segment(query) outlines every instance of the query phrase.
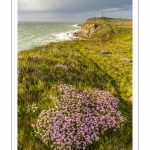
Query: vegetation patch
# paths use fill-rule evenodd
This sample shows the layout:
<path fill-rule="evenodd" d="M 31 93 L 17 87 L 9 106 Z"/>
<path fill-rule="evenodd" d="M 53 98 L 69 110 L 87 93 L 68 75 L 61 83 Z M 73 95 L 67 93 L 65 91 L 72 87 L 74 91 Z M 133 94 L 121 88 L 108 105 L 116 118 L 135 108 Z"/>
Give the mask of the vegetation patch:
<path fill-rule="evenodd" d="M 104 24 L 102 30 L 98 26 L 92 34 L 86 38 L 79 39 L 79 38 L 68 41 L 58 42 L 52 42 L 45 45 L 28 50 L 19 52 L 18 55 L 18 150 L 27 150 L 32 149 L 36 150 L 63 149 L 110 150 L 132 150 L 132 100 L 131 102 L 132 93 L 132 20 L 116 19 L 101 19 L 100 24 Z M 112 53 L 104 54 L 100 51 L 107 50 Z M 94 20 L 97 25 L 99 22 L 97 18 L 93 18 L 91 24 Z M 108 35 L 104 33 L 108 31 Z M 101 31 L 103 36 L 100 35 Z"/>
<path fill-rule="evenodd" d="M 52 99 L 55 103 L 55 108 L 50 108 L 47 110 L 43 110 L 38 117 L 36 124 L 31 124 L 35 131 L 35 135 L 39 136 L 44 143 L 51 149 L 86 149 L 87 146 L 93 143 L 93 141 L 99 141 L 100 134 L 104 134 L 105 131 L 111 128 L 115 130 L 121 126 L 125 119 L 121 114 L 121 112 L 116 110 L 118 106 L 118 102 L 119 100 L 108 92 L 97 89 L 95 89 L 91 92 L 84 91 L 80 92 L 71 85 L 60 85 L 54 88 L 55 92 L 57 89 L 61 94 L 59 98 L 50 95 L 46 97 Z"/>

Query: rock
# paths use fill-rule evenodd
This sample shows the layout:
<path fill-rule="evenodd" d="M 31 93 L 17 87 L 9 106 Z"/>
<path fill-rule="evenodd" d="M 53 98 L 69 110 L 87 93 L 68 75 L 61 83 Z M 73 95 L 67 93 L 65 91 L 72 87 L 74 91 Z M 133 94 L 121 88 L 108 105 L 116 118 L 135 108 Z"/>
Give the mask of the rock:
<path fill-rule="evenodd" d="M 131 101 L 133 101 L 133 97 L 131 96 L 129 99 L 129 101 L 133 102 Z"/>
<path fill-rule="evenodd" d="M 120 58 L 120 60 L 125 62 L 132 63 L 129 58 Z"/>
<path fill-rule="evenodd" d="M 72 34 L 74 35 L 74 36 L 83 38 L 86 37 L 90 37 L 90 36 L 96 29 L 99 25 L 100 24 L 92 23 L 83 23 L 82 25 L 81 23 L 81 27 L 80 30 Z"/>
<path fill-rule="evenodd" d="M 113 54 L 107 50 L 101 50 L 101 53 L 106 54 Z"/>

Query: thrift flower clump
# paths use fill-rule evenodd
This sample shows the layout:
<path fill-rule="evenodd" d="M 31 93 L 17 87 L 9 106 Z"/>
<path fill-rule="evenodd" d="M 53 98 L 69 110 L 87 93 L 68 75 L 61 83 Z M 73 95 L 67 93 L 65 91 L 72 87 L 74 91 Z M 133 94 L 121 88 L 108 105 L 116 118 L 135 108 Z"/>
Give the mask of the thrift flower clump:
<path fill-rule="evenodd" d="M 63 64 L 58 63 L 54 66 L 57 67 L 61 68 L 66 71 L 68 70 L 68 67 L 67 66 Z"/>
<path fill-rule="evenodd" d="M 37 103 L 33 103 L 31 106 L 31 108 L 32 112 L 38 111 L 37 110 L 38 108 L 36 104 Z"/>
<path fill-rule="evenodd" d="M 117 110 L 118 102 L 119 100 L 108 92 L 99 89 L 95 89 L 91 92 L 83 91 L 82 93 L 70 85 L 60 85 L 53 89 L 58 90 L 61 92 L 61 96 L 59 99 L 50 95 L 49 98 L 55 101 L 56 106 L 55 108 L 51 108 L 47 110 L 43 110 L 40 114 L 37 120 L 36 124 L 32 125 L 35 131 L 35 135 L 40 137 L 44 143 L 49 145 L 51 149 L 56 150 L 63 150 L 61 149 L 69 150 L 74 149 L 85 150 L 88 145 L 94 141 L 98 141 L 101 133 L 102 134 L 107 130 L 111 128 L 115 129 L 120 128 L 123 123 L 125 119 L 121 114 L 121 112 Z"/>

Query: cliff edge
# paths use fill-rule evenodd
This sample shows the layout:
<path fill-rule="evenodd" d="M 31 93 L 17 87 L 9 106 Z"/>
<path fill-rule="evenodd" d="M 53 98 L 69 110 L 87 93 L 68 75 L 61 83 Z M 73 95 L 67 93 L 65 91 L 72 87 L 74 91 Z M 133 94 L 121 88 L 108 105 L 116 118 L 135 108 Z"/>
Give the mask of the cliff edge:
<path fill-rule="evenodd" d="M 117 33 L 118 32 L 118 28 L 112 24 L 114 23 L 112 22 L 117 22 L 115 21 L 122 22 L 126 21 L 129 19 L 114 18 L 98 17 L 100 18 L 96 17 L 98 18 L 94 17 L 96 18 L 91 18 L 87 19 L 84 23 L 80 24 L 81 27 L 80 30 L 74 33 L 74 36 L 81 38 L 108 38 L 112 35 Z"/>

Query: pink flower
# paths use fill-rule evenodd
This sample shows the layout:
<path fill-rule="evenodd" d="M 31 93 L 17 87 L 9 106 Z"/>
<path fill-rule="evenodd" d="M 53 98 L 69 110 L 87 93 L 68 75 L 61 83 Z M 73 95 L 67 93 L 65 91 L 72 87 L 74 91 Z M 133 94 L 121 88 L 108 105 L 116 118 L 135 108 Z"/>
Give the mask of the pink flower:
<path fill-rule="evenodd" d="M 66 148 L 71 149 L 73 148 L 84 149 L 90 144 L 94 141 L 98 141 L 100 134 L 100 130 L 103 135 L 106 130 L 113 128 L 119 128 L 125 120 L 120 111 L 117 111 L 118 103 L 119 100 L 108 92 L 99 90 L 100 89 L 94 89 L 91 93 L 86 91 L 80 92 L 71 85 L 60 85 L 52 89 L 59 90 L 62 94 L 58 100 L 57 97 L 49 96 L 56 104 L 56 108 L 50 108 L 47 110 L 43 110 L 39 116 L 35 128 L 35 132 L 40 136 L 38 137 L 43 138 L 43 143 L 49 141 L 55 145 L 55 149 L 64 149 Z"/>

